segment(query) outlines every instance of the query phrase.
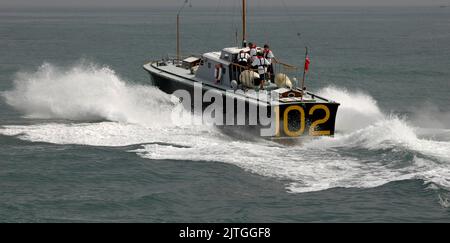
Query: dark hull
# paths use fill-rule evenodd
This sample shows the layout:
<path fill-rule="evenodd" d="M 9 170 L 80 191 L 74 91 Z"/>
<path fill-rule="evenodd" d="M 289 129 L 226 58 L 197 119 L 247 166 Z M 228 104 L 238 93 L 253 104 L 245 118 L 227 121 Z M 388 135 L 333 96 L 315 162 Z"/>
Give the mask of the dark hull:
<path fill-rule="evenodd" d="M 267 117 L 271 117 L 275 120 L 276 128 L 272 137 L 282 137 L 317 136 L 332 136 L 335 132 L 335 124 L 337 111 L 339 104 L 337 103 L 324 101 L 311 103 L 303 102 L 282 104 L 275 107 L 269 106 L 268 108 L 260 111 L 260 107 L 253 108 L 258 111 L 258 117 L 260 112 L 267 112 Z M 154 85 L 166 93 L 171 94 L 178 90 L 187 90 L 193 98 L 194 92 L 193 82 L 189 82 L 185 83 L 170 79 L 151 72 L 147 70 L 151 77 Z M 267 128 L 271 125 L 265 126 L 261 125 L 249 125 L 249 117 L 245 114 L 245 124 L 238 127 L 244 127 L 247 132 L 249 127 L 256 132 L 263 128 Z M 249 106 L 255 106 L 255 103 L 246 101 L 245 104 L 246 111 L 253 109 Z M 223 112 L 227 111 L 226 102 L 226 97 L 222 94 L 223 102 Z M 203 102 L 202 108 L 204 109 L 212 103 Z M 202 95 L 209 89 L 205 85 L 202 90 Z M 237 104 L 235 104 L 234 112 L 237 110 Z M 191 109 L 195 105 L 191 102 Z M 273 112 L 275 117 L 271 116 Z M 235 117 L 239 115 L 235 113 Z M 258 124 L 260 123 L 258 118 Z"/>

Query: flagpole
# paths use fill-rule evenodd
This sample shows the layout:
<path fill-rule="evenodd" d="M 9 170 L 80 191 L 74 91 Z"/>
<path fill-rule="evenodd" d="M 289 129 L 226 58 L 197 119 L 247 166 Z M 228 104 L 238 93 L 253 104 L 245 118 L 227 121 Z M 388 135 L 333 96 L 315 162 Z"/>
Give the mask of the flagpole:
<path fill-rule="evenodd" d="M 308 56 L 308 47 L 305 47 L 306 51 L 305 58 L 305 62 L 303 75 L 302 86 L 302 98 L 303 100 L 303 95 L 305 90 L 305 86 L 306 72 L 307 72 L 306 67 L 307 64 L 306 64 Z"/>

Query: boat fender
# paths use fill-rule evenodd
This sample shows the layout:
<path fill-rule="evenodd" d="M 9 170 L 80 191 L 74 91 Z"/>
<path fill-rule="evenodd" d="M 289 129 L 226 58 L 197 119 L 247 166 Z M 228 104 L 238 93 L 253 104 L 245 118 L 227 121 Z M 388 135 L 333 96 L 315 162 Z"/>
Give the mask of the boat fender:
<path fill-rule="evenodd" d="M 288 87 L 286 88 L 292 89 L 292 83 L 288 76 L 287 75 L 282 73 L 278 73 L 275 77 L 275 84 L 276 84 L 278 88 L 283 88 Z"/>
<path fill-rule="evenodd" d="M 259 79 L 260 77 L 261 76 L 257 73 L 253 71 L 249 70 L 245 70 L 240 74 L 239 79 L 243 86 L 250 88 L 252 88 L 254 87 L 254 83 L 255 79 Z"/>
<path fill-rule="evenodd" d="M 231 88 L 234 90 L 237 90 L 238 88 L 238 84 L 236 80 L 232 80 L 230 86 L 231 84 Z"/>

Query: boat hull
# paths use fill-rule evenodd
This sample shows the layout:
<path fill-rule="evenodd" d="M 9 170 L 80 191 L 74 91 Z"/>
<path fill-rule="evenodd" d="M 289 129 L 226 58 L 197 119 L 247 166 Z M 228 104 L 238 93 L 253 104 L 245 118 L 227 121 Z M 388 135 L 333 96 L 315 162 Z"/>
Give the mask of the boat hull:
<path fill-rule="evenodd" d="M 260 102 L 256 103 L 251 101 L 245 100 L 245 111 L 253 110 L 257 111 L 256 126 L 252 121 L 253 119 L 248 114 L 244 114 L 245 118 L 245 124 L 237 124 L 237 121 L 234 126 L 244 127 L 248 131 L 250 127 L 254 132 L 259 133 L 261 129 L 265 129 L 272 128 L 273 131 L 263 136 L 278 137 L 324 136 L 331 136 L 335 134 L 335 128 L 336 116 L 339 104 L 332 102 L 308 102 L 280 103 L 276 105 L 265 102 Z M 169 94 L 173 93 L 180 90 L 186 90 L 193 98 L 195 93 L 195 89 L 194 82 L 182 82 L 158 73 L 145 69 L 150 74 L 153 84 L 161 90 Z M 270 124 L 260 124 L 262 123 L 260 118 L 262 115 L 273 120 Z M 227 111 L 226 95 L 222 94 L 223 114 Z M 202 97 L 207 91 L 213 88 L 203 84 L 202 89 Z M 239 117 L 237 103 L 234 103 L 234 118 Z M 190 108 L 193 112 L 194 104 L 194 98 L 190 102 L 185 108 Z M 204 110 L 213 102 L 202 102 L 202 110 Z M 223 118 L 225 123 L 226 116 L 224 114 Z"/>

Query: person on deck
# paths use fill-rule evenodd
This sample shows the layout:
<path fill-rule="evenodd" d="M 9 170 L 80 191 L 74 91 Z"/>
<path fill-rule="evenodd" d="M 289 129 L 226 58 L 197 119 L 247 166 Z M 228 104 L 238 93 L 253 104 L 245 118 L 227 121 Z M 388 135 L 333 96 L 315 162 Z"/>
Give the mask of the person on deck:
<path fill-rule="evenodd" d="M 265 44 L 264 46 L 263 55 L 264 57 L 268 62 L 269 63 L 267 69 L 268 75 L 268 79 L 271 80 L 274 76 L 273 62 L 275 58 L 275 57 L 268 44 Z"/>
<path fill-rule="evenodd" d="M 249 53 L 245 52 L 243 51 L 245 50 L 241 50 L 238 56 L 238 64 L 241 66 L 247 67 L 248 65 L 248 64 L 250 57 Z"/>
<path fill-rule="evenodd" d="M 250 53 L 249 53 L 251 58 L 251 62 L 252 62 L 256 59 L 257 55 L 257 48 L 256 44 L 252 43 L 251 42 L 249 46 L 250 48 Z"/>
<path fill-rule="evenodd" d="M 260 77 L 260 79 L 258 80 L 256 80 L 255 85 L 260 85 L 260 89 L 263 89 L 266 78 L 267 67 L 269 64 L 269 62 L 264 58 L 264 54 L 262 52 L 258 52 L 256 57 L 252 63 L 252 67 L 257 70 Z"/>
<path fill-rule="evenodd" d="M 234 73 L 236 74 L 235 79 L 236 81 L 237 79 L 239 84 L 240 82 L 240 80 L 238 78 L 243 71 L 248 69 L 250 60 L 250 56 L 248 52 L 246 52 L 243 50 L 241 50 L 238 55 L 237 58 L 237 60 L 238 66 L 234 66 L 235 68 L 235 69 Z"/>

